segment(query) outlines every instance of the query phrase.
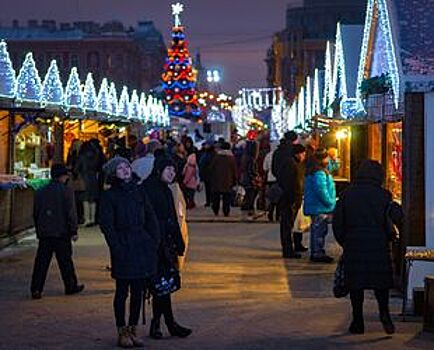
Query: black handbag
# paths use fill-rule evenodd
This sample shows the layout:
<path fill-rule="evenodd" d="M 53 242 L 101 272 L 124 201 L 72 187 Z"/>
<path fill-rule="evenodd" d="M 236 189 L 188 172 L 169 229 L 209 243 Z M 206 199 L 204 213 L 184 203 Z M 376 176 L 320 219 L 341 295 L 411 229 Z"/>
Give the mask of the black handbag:
<path fill-rule="evenodd" d="M 173 293 L 181 288 L 181 279 L 179 271 L 176 268 L 172 267 L 165 270 L 162 273 L 151 279 L 151 282 L 149 287 L 151 295 L 158 296 L 162 296 Z"/>
<path fill-rule="evenodd" d="M 346 286 L 345 284 L 344 265 L 343 256 L 341 256 L 336 267 L 336 270 L 334 275 L 333 292 L 334 296 L 337 298 L 341 298 L 345 297 L 349 294 L 349 290 Z"/>

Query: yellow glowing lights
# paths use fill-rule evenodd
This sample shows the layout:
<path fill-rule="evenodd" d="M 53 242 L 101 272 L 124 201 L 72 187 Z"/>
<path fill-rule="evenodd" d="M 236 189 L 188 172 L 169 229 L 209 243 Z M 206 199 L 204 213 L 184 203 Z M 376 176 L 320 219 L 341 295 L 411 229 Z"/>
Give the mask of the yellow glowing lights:
<path fill-rule="evenodd" d="M 351 132 L 347 129 L 341 129 L 336 132 L 336 139 L 339 140 L 343 140 L 351 137 Z"/>

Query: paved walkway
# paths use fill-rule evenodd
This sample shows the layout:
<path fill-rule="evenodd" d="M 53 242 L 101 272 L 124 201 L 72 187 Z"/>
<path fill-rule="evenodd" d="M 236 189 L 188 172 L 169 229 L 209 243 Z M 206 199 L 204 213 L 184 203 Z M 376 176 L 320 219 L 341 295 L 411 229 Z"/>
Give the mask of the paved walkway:
<path fill-rule="evenodd" d="M 190 338 L 180 340 L 168 337 L 165 329 L 165 339 L 158 341 L 146 337 L 147 349 L 394 349 L 434 349 L 434 337 L 420 334 L 421 322 L 400 322 L 399 311 L 400 299 L 392 299 L 392 308 L 398 332 L 392 337 L 385 336 L 377 319 L 375 302 L 369 293 L 365 304 L 366 336 L 350 336 L 346 331 L 350 320 L 348 300 L 336 300 L 331 293 L 331 283 L 334 266 L 310 264 L 306 259 L 295 261 L 284 261 L 279 257 L 278 226 L 274 224 L 214 223 L 190 223 L 190 247 L 187 264 L 183 276 L 183 289 L 174 295 L 175 315 L 179 322 L 193 328 L 194 332 Z M 52 266 L 43 299 L 34 301 L 29 298 L 29 281 L 35 249 L 33 240 L 22 243 L 19 247 L 0 252 L 0 349 L 109 349 L 114 347 L 115 339 L 112 310 L 113 283 L 105 267 L 108 261 L 108 254 L 99 229 L 81 229 L 80 240 L 75 246 L 75 259 L 80 280 L 87 285 L 83 295 L 64 297 L 57 266 Z M 333 254 L 338 254 L 336 245 L 330 243 L 329 247 Z"/>

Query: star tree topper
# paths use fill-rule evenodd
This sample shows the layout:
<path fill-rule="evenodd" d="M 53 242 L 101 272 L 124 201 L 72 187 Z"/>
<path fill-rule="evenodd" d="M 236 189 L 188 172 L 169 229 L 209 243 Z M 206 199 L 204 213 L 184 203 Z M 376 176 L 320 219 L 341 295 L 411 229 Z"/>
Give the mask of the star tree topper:
<path fill-rule="evenodd" d="M 172 13 L 175 18 L 175 26 L 181 26 L 180 15 L 184 10 L 184 6 L 183 4 L 178 2 L 179 3 L 173 4 L 172 5 Z"/>

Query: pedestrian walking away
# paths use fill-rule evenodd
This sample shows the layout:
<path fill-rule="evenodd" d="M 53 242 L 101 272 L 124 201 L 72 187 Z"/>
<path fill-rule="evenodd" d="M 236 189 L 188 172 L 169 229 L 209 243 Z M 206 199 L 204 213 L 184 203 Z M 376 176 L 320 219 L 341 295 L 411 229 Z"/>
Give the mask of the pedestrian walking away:
<path fill-rule="evenodd" d="M 310 251 L 310 258 L 312 262 L 325 263 L 329 263 L 333 262 L 333 258 L 327 255 L 325 251 L 325 239 L 328 232 L 328 225 L 331 221 L 332 213 L 335 207 L 336 201 L 336 191 L 333 177 L 328 173 L 327 166 L 329 162 L 327 150 L 323 148 L 319 148 L 315 152 L 312 158 L 308 162 L 306 169 L 305 185 L 304 192 L 304 211 L 305 215 L 311 216 Z"/>
<path fill-rule="evenodd" d="M 162 275 L 166 271 L 175 270 L 179 271 L 179 263 L 178 258 L 184 255 L 185 251 L 185 243 L 183 239 L 178 221 L 178 218 L 172 193 L 169 186 L 175 180 L 176 174 L 175 163 L 169 158 L 163 155 L 156 158 L 153 171 L 150 177 L 145 181 L 143 185 L 155 210 L 159 225 L 161 236 L 161 240 L 158 249 L 158 275 Z M 173 314 L 171 296 L 169 293 L 161 296 L 153 295 L 152 300 L 153 317 L 151 323 L 150 332 L 150 336 L 155 339 L 161 339 L 163 336 L 160 324 L 161 316 L 163 316 L 170 335 L 178 337 L 187 337 L 192 333 L 191 329 L 181 326 L 176 322 Z"/>
<path fill-rule="evenodd" d="M 245 191 L 245 195 L 241 210 L 243 220 L 253 220 L 255 212 L 255 200 L 258 194 L 258 190 L 261 186 L 259 174 L 257 168 L 258 146 L 256 142 L 251 140 L 246 142 L 245 150 L 244 151 L 241 162 L 241 175 L 240 184 L 244 187 Z"/>
<path fill-rule="evenodd" d="M 77 216 L 73 189 L 66 186 L 69 178 L 67 168 L 61 164 L 54 164 L 51 169 L 51 182 L 45 187 L 37 191 L 34 198 L 34 214 L 33 212 L 36 234 L 39 242 L 34 264 L 31 285 L 31 294 L 33 299 L 41 299 L 48 270 L 53 254 L 55 254 L 61 274 L 65 289 L 65 294 L 69 295 L 79 293 L 84 289 L 84 285 L 78 284 L 74 264 L 72 258 L 72 245 L 71 240 L 76 242 L 78 238 L 77 229 Z"/>
<path fill-rule="evenodd" d="M 220 203 L 222 200 L 223 212 L 224 216 L 229 216 L 230 212 L 231 197 L 233 188 L 237 182 L 237 173 L 235 157 L 232 153 L 230 144 L 227 142 L 223 142 L 219 151 L 212 161 L 210 167 L 210 176 L 212 192 L 212 208 L 215 215 L 218 215 L 220 210 Z"/>
<path fill-rule="evenodd" d="M 393 275 L 390 242 L 397 237 L 394 225 L 401 228 L 403 218 L 402 209 L 398 203 L 392 201 L 392 194 L 382 187 L 384 180 L 384 171 L 381 164 L 372 160 L 367 160 L 361 163 L 354 181 L 341 197 L 336 206 L 333 221 L 333 231 L 336 239 L 343 249 L 343 259 L 345 286 L 350 292 L 353 318 L 349 330 L 352 334 L 364 334 L 363 308 L 364 290 L 369 289 L 374 290 L 378 304 L 380 320 L 387 334 L 393 334 L 395 330 L 389 310 L 389 289 L 393 287 Z"/>
<path fill-rule="evenodd" d="M 110 250 L 112 277 L 115 281 L 116 288 L 113 302 L 116 326 L 118 330 L 118 345 L 125 348 L 145 345 L 138 335 L 137 329 L 146 282 L 157 273 L 157 250 L 160 238 L 159 227 L 154 211 L 143 188 L 137 184 L 136 180 L 132 175 L 131 165 L 126 158 L 115 157 L 104 165 L 104 170 L 107 180 L 111 187 L 102 194 L 100 215 L 99 220 L 100 226 Z M 130 297 L 129 320 L 127 325 L 125 318 L 125 309 L 128 293 Z"/>

